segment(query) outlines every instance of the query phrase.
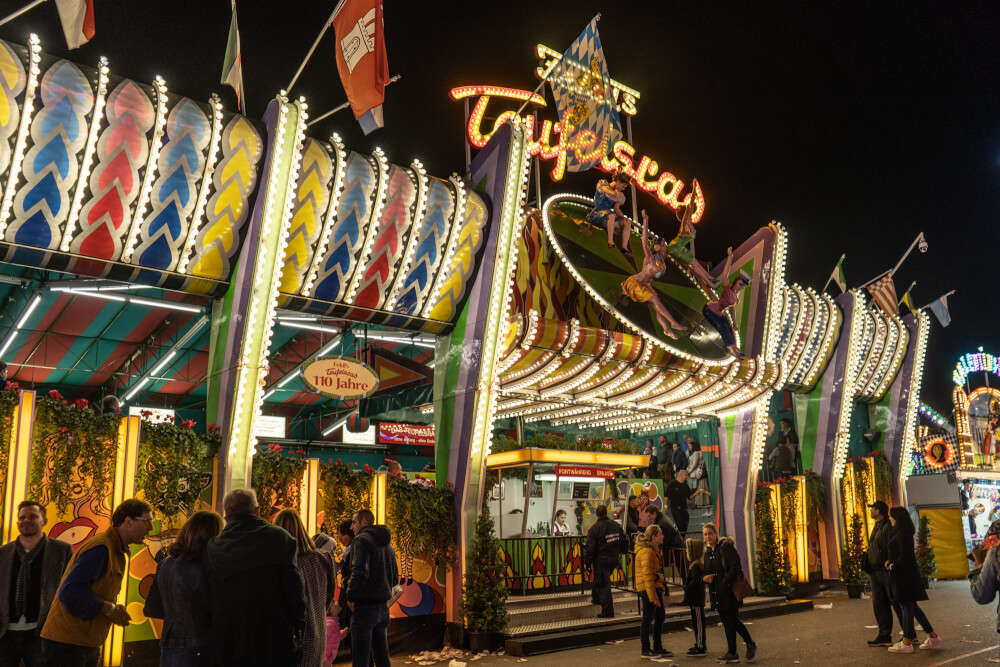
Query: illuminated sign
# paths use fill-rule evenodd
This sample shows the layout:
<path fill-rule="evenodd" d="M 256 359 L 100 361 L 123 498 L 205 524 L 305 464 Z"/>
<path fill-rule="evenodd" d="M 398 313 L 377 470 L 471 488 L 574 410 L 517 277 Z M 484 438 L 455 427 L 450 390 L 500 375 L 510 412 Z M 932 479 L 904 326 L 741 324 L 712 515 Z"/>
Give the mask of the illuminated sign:
<path fill-rule="evenodd" d="M 675 210 L 694 201 L 695 210 L 692 220 L 696 224 L 704 214 L 705 200 L 697 180 L 693 181 L 691 190 L 682 198 L 685 183 L 670 172 L 660 170 L 659 163 L 647 156 L 636 157 L 637 150 L 627 142 L 619 140 L 597 166 L 606 173 L 621 171 L 629 175 L 638 189 L 654 195 L 661 203 Z M 550 176 L 554 181 L 561 180 L 565 174 L 568 153 L 572 151 L 583 162 L 593 159 L 593 151 L 604 148 L 591 133 L 580 133 L 576 139 L 567 144 L 562 131 L 562 123 L 545 119 L 537 129 L 534 114 L 521 118 L 527 139 L 526 147 L 529 154 L 543 160 L 555 160 Z M 515 110 L 502 111 L 496 118 L 490 130 L 484 134 L 482 125 L 491 97 L 498 97 L 539 107 L 546 106 L 544 98 L 535 92 L 497 86 L 474 85 L 454 88 L 449 92 L 453 100 L 479 97 L 470 114 L 467 127 L 467 138 L 471 145 L 481 149 L 500 127 L 518 114 Z M 635 116 L 639 92 L 612 80 L 612 87 L 619 112 Z M 536 71 L 540 79 L 560 53 L 539 44 L 536 48 L 536 54 L 547 62 Z"/>
<path fill-rule="evenodd" d="M 555 473 L 557 477 L 589 477 L 607 479 L 614 479 L 614 473 L 612 469 L 608 468 L 595 467 L 573 466 L 557 465 L 555 468 Z"/>
<path fill-rule="evenodd" d="M 387 422 L 380 422 L 378 428 L 378 441 L 382 444 L 409 445 L 427 447 L 435 447 L 434 425 L 411 424 Z"/>
<path fill-rule="evenodd" d="M 314 391 L 324 396 L 343 400 L 359 398 L 368 396 L 377 389 L 379 382 L 373 370 L 364 363 L 338 357 L 320 357 L 305 366 L 302 371 L 302 378 L 305 384 Z"/>
<path fill-rule="evenodd" d="M 932 439 L 925 443 L 923 454 L 926 465 L 933 469 L 943 468 L 951 465 L 954 461 L 954 450 L 950 442 L 943 437 L 937 437 Z"/>
<path fill-rule="evenodd" d="M 969 374 L 977 372 L 988 372 L 996 375 L 1000 375 L 1000 365 L 996 356 L 988 353 L 984 353 L 980 346 L 979 352 L 967 354 L 960 358 L 953 373 L 953 381 L 958 386 L 965 386 Z"/>
<path fill-rule="evenodd" d="M 286 418 L 281 416 L 258 415 L 254 423 L 254 433 L 256 437 L 265 439 L 270 438 L 282 439 L 287 437 Z"/>

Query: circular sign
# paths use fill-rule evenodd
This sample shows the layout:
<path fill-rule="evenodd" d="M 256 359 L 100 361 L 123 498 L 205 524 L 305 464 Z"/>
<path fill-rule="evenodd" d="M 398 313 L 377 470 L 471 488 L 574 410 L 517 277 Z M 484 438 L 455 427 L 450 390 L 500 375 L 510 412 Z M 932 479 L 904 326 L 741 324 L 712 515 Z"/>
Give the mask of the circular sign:
<path fill-rule="evenodd" d="M 304 383 L 314 391 L 324 396 L 343 400 L 367 397 L 378 388 L 379 380 L 372 368 L 365 364 L 354 360 L 337 357 L 319 357 L 302 368 L 302 378 Z"/>
<path fill-rule="evenodd" d="M 935 438 L 926 443 L 923 452 L 925 463 L 929 466 L 935 468 L 939 468 L 951 465 L 954 457 L 954 451 L 950 444 L 942 438 Z"/>

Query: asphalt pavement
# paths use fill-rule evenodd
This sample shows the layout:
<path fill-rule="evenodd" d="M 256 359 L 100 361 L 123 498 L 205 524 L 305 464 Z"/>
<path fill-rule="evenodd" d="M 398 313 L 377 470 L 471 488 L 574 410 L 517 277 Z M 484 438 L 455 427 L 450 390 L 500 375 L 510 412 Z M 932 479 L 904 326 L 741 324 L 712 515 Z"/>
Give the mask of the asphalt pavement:
<path fill-rule="evenodd" d="M 1000 636 L 997 632 L 997 604 L 979 606 L 970 598 L 968 581 L 935 581 L 928 592 L 930 601 L 919 603 L 944 643 L 934 650 L 918 650 L 911 654 L 891 654 L 884 648 L 869 648 L 865 642 L 876 635 L 870 599 L 852 600 L 842 594 L 816 597 L 813 611 L 749 621 L 747 625 L 758 646 L 756 665 L 868 665 L 937 667 L 941 665 L 988 665 L 1000 663 Z M 638 639 L 520 658 L 503 655 L 490 655 L 473 660 L 470 655 L 457 659 L 471 667 L 489 667 L 509 663 L 534 667 L 644 664 Z M 662 665 L 714 665 L 727 648 L 722 626 L 710 627 L 707 634 L 708 658 L 688 658 L 683 655 L 694 643 L 691 631 L 664 634 L 664 647 L 675 654 L 674 658 L 662 661 Z M 392 661 L 394 667 L 421 663 L 413 656 L 395 656 Z M 738 638 L 739 654 L 744 658 L 745 648 Z M 926 637 L 918 626 L 918 643 Z M 897 623 L 893 630 L 898 639 L 900 629 Z M 449 665 L 446 660 L 437 665 Z"/>

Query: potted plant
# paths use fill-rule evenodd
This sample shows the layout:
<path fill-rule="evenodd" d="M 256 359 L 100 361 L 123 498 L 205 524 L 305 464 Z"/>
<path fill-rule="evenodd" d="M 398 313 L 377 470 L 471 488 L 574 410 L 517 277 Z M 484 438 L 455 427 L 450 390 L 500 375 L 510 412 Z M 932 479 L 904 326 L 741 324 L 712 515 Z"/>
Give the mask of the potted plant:
<path fill-rule="evenodd" d="M 867 580 L 867 575 L 864 569 L 864 562 L 867 557 L 867 553 L 863 543 L 862 524 L 860 516 L 854 512 L 849 527 L 845 536 L 845 545 L 841 551 L 840 564 L 840 578 L 846 587 L 850 598 L 860 598 Z"/>
<path fill-rule="evenodd" d="M 482 511 L 477 521 L 475 538 L 467 554 L 465 579 L 462 589 L 460 611 L 469 640 L 470 649 L 476 653 L 495 650 L 502 647 L 508 620 L 506 603 L 508 591 L 503 575 L 503 561 L 498 542 L 493 536 L 493 521 L 488 511 Z"/>
<path fill-rule="evenodd" d="M 929 516 L 921 516 L 919 522 L 919 527 L 917 537 L 917 544 L 915 550 L 915 554 L 919 572 L 924 580 L 925 588 L 929 587 L 929 583 L 932 576 L 936 570 L 936 564 L 934 548 L 930 545 L 930 537 L 931 533 Z"/>

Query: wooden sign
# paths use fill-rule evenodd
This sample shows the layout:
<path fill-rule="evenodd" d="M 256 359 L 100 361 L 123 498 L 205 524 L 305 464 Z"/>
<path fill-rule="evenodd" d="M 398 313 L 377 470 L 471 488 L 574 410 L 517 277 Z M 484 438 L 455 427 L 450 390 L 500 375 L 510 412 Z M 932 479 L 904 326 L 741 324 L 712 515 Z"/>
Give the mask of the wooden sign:
<path fill-rule="evenodd" d="M 368 397 L 378 388 L 378 378 L 369 366 L 354 360 L 337 357 L 319 357 L 305 366 L 302 372 L 303 382 L 314 391 L 324 396 L 341 400 Z"/>

